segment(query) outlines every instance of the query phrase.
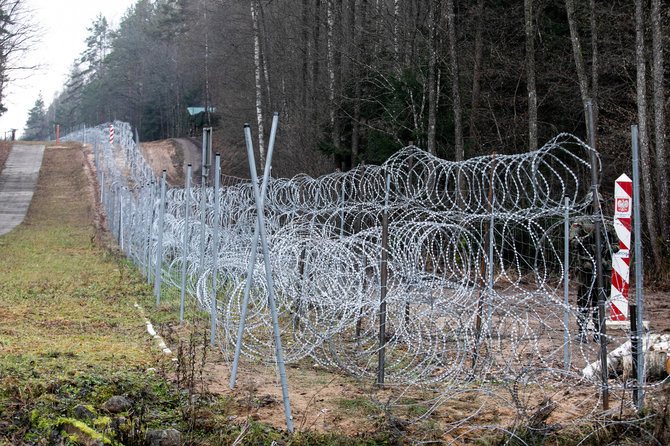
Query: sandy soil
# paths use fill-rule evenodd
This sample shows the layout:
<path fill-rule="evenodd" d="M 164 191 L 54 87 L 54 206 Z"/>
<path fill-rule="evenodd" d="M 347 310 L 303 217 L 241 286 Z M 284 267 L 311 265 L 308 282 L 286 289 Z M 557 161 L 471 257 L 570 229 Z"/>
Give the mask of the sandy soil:
<path fill-rule="evenodd" d="M 183 186 L 184 182 L 184 173 L 181 167 L 183 156 L 182 152 L 178 148 L 178 143 L 173 139 L 150 142 L 140 144 L 141 150 L 143 155 L 154 171 L 154 175 L 159 179 L 162 175 L 162 170 L 166 170 L 168 185 L 175 187 Z"/>
<path fill-rule="evenodd" d="M 645 290 L 643 296 L 646 310 L 645 321 L 647 318 L 650 322 L 650 328 L 655 331 L 666 332 L 670 332 L 670 291 L 660 290 L 649 289 Z M 634 300 L 635 296 L 634 292 L 630 292 L 630 299 Z"/>
<path fill-rule="evenodd" d="M 367 411 L 363 408 L 348 409 L 342 406 L 342 401 L 367 401 L 367 395 L 358 388 L 353 380 L 345 376 L 331 373 L 312 364 L 306 363 L 290 365 L 287 369 L 291 407 L 295 428 L 299 430 L 314 430 L 354 435 L 359 432 L 368 432 L 376 430 L 375 420 L 381 415 L 373 410 Z M 231 396 L 242 409 L 242 418 L 251 418 L 260 420 L 279 428 L 285 427 L 286 423 L 282 399 L 281 387 L 274 369 L 243 361 L 238 371 L 237 381 L 234 389 L 229 389 L 230 373 L 230 365 L 226 362 L 211 364 L 208 369 L 208 390 L 215 394 Z"/>

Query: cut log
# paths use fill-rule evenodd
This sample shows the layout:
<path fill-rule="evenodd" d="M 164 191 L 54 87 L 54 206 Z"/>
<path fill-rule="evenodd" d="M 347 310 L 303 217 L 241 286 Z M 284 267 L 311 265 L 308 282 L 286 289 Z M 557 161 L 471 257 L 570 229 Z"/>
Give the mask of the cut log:
<path fill-rule="evenodd" d="M 670 334 L 653 334 L 645 335 L 643 339 L 644 348 L 643 346 L 645 365 L 645 377 L 646 381 L 653 381 L 662 380 L 670 374 L 670 360 L 668 356 L 670 349 Z M 610 376 L 618 376 L 625 380 L 632 377 L 632 365 L 631 342 L 629 340 L 609 353 L 607 357 L 607 362 Z M 600 360 L 593 362 L 585 367 L 582 371 L 583 376 L 588 379 L 594 379 L 600 376 Z"/>

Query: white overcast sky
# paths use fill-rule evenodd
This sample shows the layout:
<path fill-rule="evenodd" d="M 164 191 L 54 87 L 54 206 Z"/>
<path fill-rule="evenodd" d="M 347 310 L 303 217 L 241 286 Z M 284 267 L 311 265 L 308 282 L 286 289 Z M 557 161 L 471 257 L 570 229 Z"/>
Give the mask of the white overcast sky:
<path fill-rule="evenodd" d="M 136 0 L 24 0 L 27 7 L 33 11 L 32 20 L 42 34 L 40 41 L 31 52 L 26 55 L 22 65 L 39 64 L 43 67 L 24 79 L 18 79 L 10 82 L 5 93 L 5 105 L 9 110 L 0 117 L 0 138 L 4 137 L 6 131 L 15 128 L 21 133 L 27 119 L 28 112 L 33 106 L 41 91 L 46 107 L 50 104 L 56 93 L 62 90 L 72 63 L 84 49 L 88 32 L 86 28 L 90 27 L 100 12 L 115 29 L 129 6 L 135 4 Z"/>

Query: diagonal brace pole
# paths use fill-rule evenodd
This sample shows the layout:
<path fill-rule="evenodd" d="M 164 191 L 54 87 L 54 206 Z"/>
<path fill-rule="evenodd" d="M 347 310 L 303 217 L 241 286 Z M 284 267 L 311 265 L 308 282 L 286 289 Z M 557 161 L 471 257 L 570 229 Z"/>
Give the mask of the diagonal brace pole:
<path fill-rule="evenodd" d="M 283 355 L 274 290 L 274 286 L 265 226 L 263 203 L 259 190 L 253 146 L 251 139 L 250 125 L 246 124 L 244 129 L 250 169 L 251 174 L 257 213 L 257 226 L 263 252 L 268 292 L 268 298 L 272 321 L 277 360 L 282 390 L 287 428 L 288 432 L 293 432 L 293 427 Z M 270 154 L 268 153 L 268 162 L 270 162 Z"/>

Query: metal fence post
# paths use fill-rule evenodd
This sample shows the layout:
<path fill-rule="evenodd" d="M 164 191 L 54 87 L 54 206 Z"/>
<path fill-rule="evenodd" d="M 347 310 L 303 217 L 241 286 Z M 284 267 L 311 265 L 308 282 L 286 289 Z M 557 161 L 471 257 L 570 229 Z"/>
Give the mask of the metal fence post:
<path fill-rule="evenodd" d="M 635 292 L 637 329 L 635 335 L 639 346 L 637 349 L 637 361 L 638 389 L 636 402 L 638 410 L 642 409 L 644 402 L 644 392 L 645 372 L 644 355 L 643 294 L 643 261 L 641 243 L 641 206 L 640 199 L 638 129 L 637 124 L 631 127 L 632 139 L 632 167 L 633 183 L 632 187 L 633 197 L 633 226 L 635 278 Z"/>
<path fill-rule="evenodd" d="M 487 274 L 488 276 L 488 297 L 487 302 L 488 306 L 487 323 L 487 331 L 489 336 L 492 335 L 493 299 L 493 286 L 494 264 L 494 245 L 495 239 L 494 235 L 495 223 L 494 217 L 493 194 L 494 182 L 491 180 L 491 197 L 489 223 L 489 237 L 488 250 L 489 262 Z M 491 177 L 493 180 L 493 173 Z"/>
<path fill-rule="evenodd" d="M 564 368 L 567 372 L 569 368 L 570 348 L 569 317 L 569 231 L 570 227 L 569 220 L 569 197 L 565 197 L 564 233 L 564 265 L 563 269 L 564 291 Z"/>
<path fill-rule="evenodd" d="M 596 287 L 595 292 L 597 300 L 598 311 L 599 331 L 598 337 L 600 349 L 601 376 L 602 390 L 603 409 L 608 411 L 609 405 L 609 396 L 607 356 L 606 313 L 605 303 L 606 299 L 603 283 L 603 269 L 601 253 L 602 245 L 601 222 L 600 218 L 595 218 L 595 244 L 596 276 Z M 595 141 L 592 110 L 592 103 L 590 99 L 587 102 L 587 115 L 589 126 L 591 153 L 592 191 L 593 196 L 592 205 L 592 211 L 594 216 L 599 216 L 601 212 L 599 197 L 599 189 L 597 163 L 595 148 Z"/>
<path fill-rule="evenodd" d="M 158 229 L 156 262 L 155 273 L 155 285 L 154 292 L 156 296 L 156 306 L 158 307 L 160 304 L 161 280 L 162 276 L 162 259 L 163 249 L 162 245 L 165 208 L 166 178 L 166 172 L 164 169 L 162 175 L 161 192 L 160 196 Z"/>
<path fill-rule="evenodd" d="M 206 220 L 207 192 L 206 181 L 206 177 L 204 174 L 202 177 L 201 189 L 200 210 L 200 248 L 199 271 L 199 277 L 201 277 L 204 273 L 205 251 L 206 245 L 206 232 L 205 228 Z M 204 171 L 204 164 L 203 169 Z"/>
<path fill-rule="evenodd" d="M 147 220 L 148 228 L 148 232 L 146 240 L 146 252 L 147 274 L 147 283 L 151 285 L 152 277 L 152 267 L 153 263 L 152 259 L 153 257 L 152 253 L 153 233 L 154 209 L 155 202 L 154 197 L 155 189 L 153 180 L 149 186 L 148 209 L 148 216 Z"/>
<path fill-rule="evenodd" d="M 142 199 L 143 213 L 142 224 L 144 228 L 141 235 L 142 255 L 143 274 L 146 278 L 150 274 L 148 271 L 148 255 L 149 243 L 148 232 L 150 231 L 149 216 L 152 209 L 151 206 L 149 183 L 148 183 L 143 187 L 142 194 Z"/>
<path fill-rule="evenodd" d="M 218 272 L 217 268 L 218 264 L 219 236 L 219 229 L 220 225 L 219 216 L 219 197 L 220 175 L 220 154 L 218 152 L 215 158 L 215 169 L 214 204 L 214 217 L 212 226 L 213 230 L 213 238 L 212 255 L 213 259 L 212 280 L 211 312 L 210 345 L 214 346 L 215 342 L 217 318 L 217 276 Z"/>
<path fill-rule="evenodd" d="M 123 200 L 124 196 L 124 188 L 120 187 L 118 192 L 119 200 L 119 244 L 122 252 L 125 252 L 124 225 L 124 206 Z"/>
<path fill-rule="evenodd" d="M 344 237 L 345 208 L 345 189 L 346 185 L 345 180 L 345 175 L 343 174 L 341 178 L 341 199 L 340 226 L 340 237 Z"/>
<path fill-rule="evenodd" d="M 184 306 L 186 283 L 186 279 L 188 255 L 188 240 L 189 228 L 190 206 L 190 196 L 191 176 L 192 166 L 189 162 L 187 166 L 187 175 L 185 189 L 185 196 L 184 226 L 184 230 L 182 248 L 182 273 L 181 282 L 180 305 L 180 324 L 183 323 L 184 317 Z"/>
<path fill-rule="evenodd" d="M 386 307 L 387 283 L 388 279 L 388 212 L 389 200 L 390 176 L 386 173 L 385 199 L 384 210 L 382 216 L 382 230 L 381 251 L 380 274 L 380 296 L 379 319 L 379 332 L 378 336 L 379 342 L 377 380 L 378 387 L 382 388 L 385 380 L 385 355 L 386 333 L 386 318 L 387 314 Z"/>

